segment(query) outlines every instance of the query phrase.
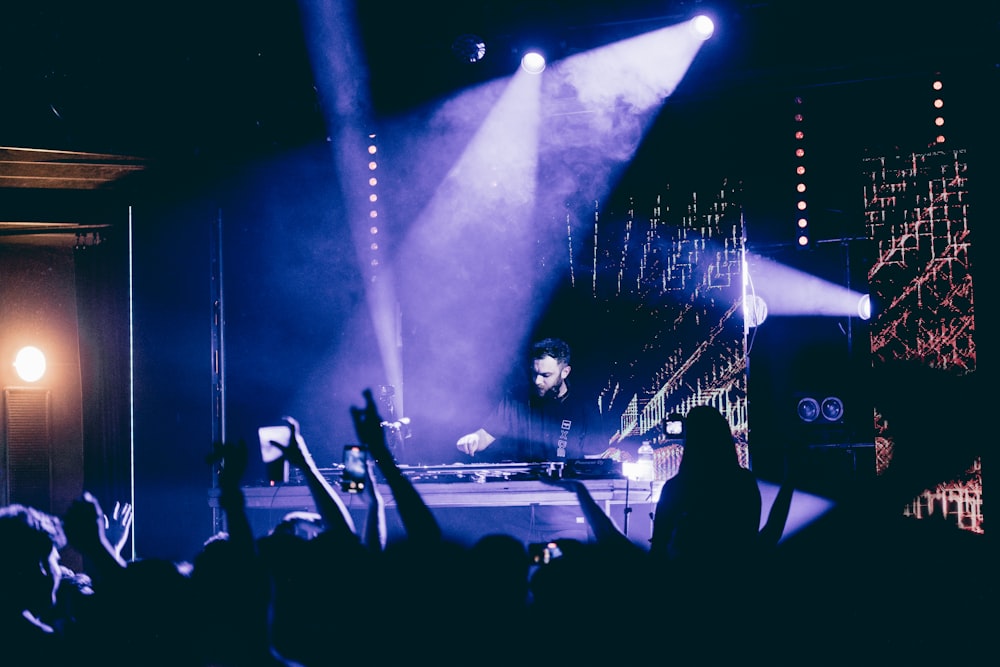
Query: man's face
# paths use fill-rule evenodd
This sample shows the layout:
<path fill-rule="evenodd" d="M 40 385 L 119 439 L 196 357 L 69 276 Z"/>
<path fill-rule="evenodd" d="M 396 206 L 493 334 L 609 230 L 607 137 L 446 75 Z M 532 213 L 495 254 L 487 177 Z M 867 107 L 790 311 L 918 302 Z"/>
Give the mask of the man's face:
<path fill-rule="evenodd" d="M 549 356 L 533 360 L 533 382 L 539 397 L 556 397 L 562 394 L 565 389 L 564 381 L 570 371 L 570 366 L 564 364 Z"/>

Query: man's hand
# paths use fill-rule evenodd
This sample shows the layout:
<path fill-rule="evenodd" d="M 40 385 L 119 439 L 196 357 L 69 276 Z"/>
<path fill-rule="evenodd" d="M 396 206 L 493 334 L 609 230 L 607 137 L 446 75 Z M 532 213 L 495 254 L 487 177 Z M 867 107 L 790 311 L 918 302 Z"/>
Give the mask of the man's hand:
<path fill-rule="evenodd" d="M 474 432 L 461 437 L 456 444 L 458 450 L 470 455 L 475 455 L 476 453 L 485 449 L 494 442 L 494 438 L 482 428 Z"/>
<path fill-rule="evenodd" d="M 370 389 L 365 389 L 363 393 L 366 405 L 362 408 L 352 406 L 350 410 L 356 433 L 360 442 L 367 447 L 377 463 L 381 466 L 387 466 L 394 460 L 386 442 L 383 422 L 379 414 Z"/>
<path fill-rule="evenodd" d="M 126 564 L 109 541 L 105 531 L 106 517 L 97 499 L 90 493 L 85 491 L 81 497 L 73 502 L 63 518 L 63 526 L 70 543 L 78 552 L 99 562 L 103 562 L 107 559 L 122 567 Z"/>
<path fill-rule="evenodd" d="M 122 551 L 128 539 L 133 520 L 133 510 L 130 503 L 121 503 L 116 501 L 114 508 L 110 517 L 106 513 L 104 516 L 104 527 L 106 538 L 117 555 L 121 556 Z"/>
<path fill-rule="evenodd" d="M 284 458 L 292 465 L 300 469 L 304 469 L 314 464 L 304 439 L 301 435 L 299 423 L 293 417 L 287 416 L 282 419 L 289 426 L 290 435 L 287 447 L 275 441 L 270 443 L 282 451 Z"/>
<path fill-rule="evenodd" d="M 219 464 L 219 486 L 225 489 L 238 490 L 247 469 L 249 461 L 249 451 L 245 440 L 241 439 L 234 443 L 216 443 L 213 454 L 212 460 Z"/>

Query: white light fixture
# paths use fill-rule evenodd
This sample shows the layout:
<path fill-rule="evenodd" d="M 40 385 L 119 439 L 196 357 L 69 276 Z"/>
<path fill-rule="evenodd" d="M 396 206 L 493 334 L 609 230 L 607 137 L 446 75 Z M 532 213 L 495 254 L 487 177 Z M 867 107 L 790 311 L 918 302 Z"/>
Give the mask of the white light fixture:
<path fill-rule="evenodd" d="M 546 61 L 544 56 L 539 51 L 531 50 L 524 54 L 521 60 L 521 66 L 526 72 L 534 74 L 540 74 L 546 68 Z"/>
<path fill-rule="evenodd" d="M 714 34 L 715 26 L 711 18 L 705 15 L 699 15 L 691 19 L 690 25 L 695 35 L 702 41 L 708 40 Z"/>
<path fill-rule="evenodd" d="M 869 294 L 866 294 L 859 298 L 857 312 L 858 310 L 858 315 L 862 320 L 866 321 L 870 319 L 872 315 L 872 308 L 871 299 Z"/>
<path fill-rule="evenodd" d="M 463 34 L 456 38 L 452 44 L 452 54 L 462 62 L 473 63 L 481 61 L 486 56 L 486 45 L 484 40 L 476 34 Z"/>
<path fill-rule="evenodd" d="M 46 370 L 46 361 L 44 353 L 36 347 L 31 346 L 27 346 L 18 351 L 14 362 L 14 366 L 19 377 L 26 382 L 34 382 L 40 379 L 44 374 Z"/>
<path fill-rule="evenodd" d="M 753 328 L 762 324 L 767 318 L 768 311 L 767 304 L 762 298 L 756 295 L 747 295 L 744 299 L 744 303 L 743 310 L 745 322 L 748 328 Z"/>

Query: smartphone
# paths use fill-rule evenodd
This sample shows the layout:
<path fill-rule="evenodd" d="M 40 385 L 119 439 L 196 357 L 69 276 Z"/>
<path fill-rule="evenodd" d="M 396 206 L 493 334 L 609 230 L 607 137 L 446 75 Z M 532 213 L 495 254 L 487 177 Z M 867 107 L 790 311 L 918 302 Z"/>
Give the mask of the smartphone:
<path fill-rule="evenodd" d="M 290 428 L 286 425 L 280 426 L 265 426 L 258 429 L 261 458 L 264 464 L 267 482 L 272 486 L 289 482 L 289 464 L 283 457 L 283 452 L 275 443 L 287 447 L 290 441 Z"/>
<path fill-rule="evenodd" d="M 684 422 L 682 417 L 672 414 L 665 419 L 663 423 L 665 434 L 669 436 L 683 436 L 684 432 Z"/>
<path fill-rule="evenodd" d="M 532 543 L 528 545 L 528 553 L 531 565 L 542 565 L 550 563 L 553 560 L 562 556 L 562 553 L 557 542 L 552 541 L 543 543 Z"/>
<path fill-rule="evenodd" d="M 341 479 L 341 489 L 346 492 L 357 493 L 363 490 L 367 481 L 367 464 L 368 452 L 366 448 L 360 445 L 353 444 L 343 446 L 343 469 Z"/>
<path fill-rule="evenodd" d="M 267 426 L 258 428 L 260 450 L 262 459 L 265 464 L 269 464 L 281 458 L 283 453 L 281 449 L 273 444 L 275 442 L 282 446 L 287 447 L 290 441 L 290 428 L 286 425 L 280 426 Z"/>

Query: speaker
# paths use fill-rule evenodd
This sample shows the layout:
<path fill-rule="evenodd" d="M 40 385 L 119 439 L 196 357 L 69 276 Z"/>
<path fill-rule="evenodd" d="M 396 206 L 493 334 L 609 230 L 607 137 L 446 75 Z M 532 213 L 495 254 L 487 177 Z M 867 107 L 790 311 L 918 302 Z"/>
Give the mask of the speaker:
<path fill-rule="evenodd" d="M 802 489 L 829 498 L 836 498 L 852 490 L 857 484 L 873 480 L 876 474 L 875 448 L 873 443 L 825 443 L 808 446 L 799 471 Z"/>

